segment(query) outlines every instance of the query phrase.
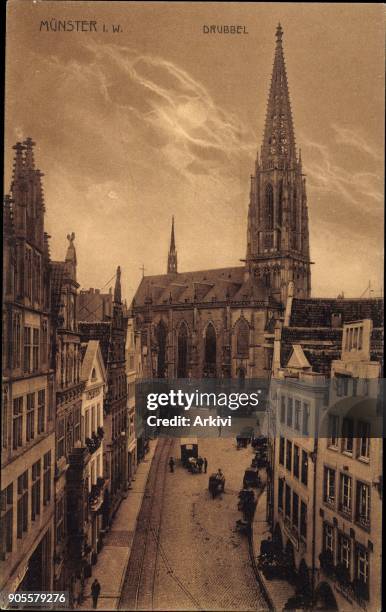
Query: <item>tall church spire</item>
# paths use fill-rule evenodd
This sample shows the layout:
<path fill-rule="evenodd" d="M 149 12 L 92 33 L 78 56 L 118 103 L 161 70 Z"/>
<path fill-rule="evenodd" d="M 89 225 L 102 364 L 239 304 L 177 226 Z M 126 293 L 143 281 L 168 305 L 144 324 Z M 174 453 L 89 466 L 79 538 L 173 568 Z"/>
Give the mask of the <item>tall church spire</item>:
<path fill-rule="evenodd" d="M 264 282 L 270 295 L 282 304 L 286 302 L 288 286 L 291 281 L 294 285 L 294 296 L 300 298 L 309 297 L 311 285 L 309 243 L 308 218 L 305 178 L 302 173 L 302 161 L 297 159 L 293 124 L 283 48 L 283 31 L 279 23 L 276 32 L 276 45 L 260 159 L 256 158 L 255 175 L 251 177 L 250 203 L 248 217 L 247 249 L 246 264 L 248 274 Z"/>
<path fill-rule="evenodd" d="M 173 274 L 177 273 L 177 253 L 175 245 L 174 224 L 174 217 L 173 215 L 172 220 L 171 237 L 168 257 L 167 274 Z"/>
<path fill-rule="evenodd" d="M 283 167 L 283 165 L 290 165 L 291 161 L 295 161 L 296 157 L 294 132 L 284 54 L 282 41 L 283 37 L 283 31 L 279 22 L 276 32 L 276 47 L 267 110 L 263 142 L 261 154 L 261 163 L 264 168 L 275 167 Z"/>

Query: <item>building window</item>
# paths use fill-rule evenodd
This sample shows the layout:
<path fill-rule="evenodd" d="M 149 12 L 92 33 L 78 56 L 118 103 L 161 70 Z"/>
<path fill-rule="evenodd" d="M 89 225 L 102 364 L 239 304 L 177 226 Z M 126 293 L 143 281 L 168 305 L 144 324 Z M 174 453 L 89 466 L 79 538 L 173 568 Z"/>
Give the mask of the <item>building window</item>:
<path fill-rule="evenodd" d="M 47 364 L 48 354 L 48 327 L 47 320 L 43 319 L 42 324 L 41 350 L 41 359 L 44 364 Z"/>
<path fill-rule="evenodd" d="M 58 421 L 57 434 L 57 459 L 61 459 L 60 458 L 65 455 L 65 423 L 64 418 L 62 418 Z"/>
<path fill-rule="evenodd" d="M 339 507 L 340 511 L 347 515 L 351 515 L 352 505 L 352 478 L 346 474 L 341 474 L 340 485 L 340 500 Z"/>
<path fill-rule="evenodd" d="M 282 465 L 284 465 L 284 449 L 285 441 L 283 437 L 281 435 L 279 445 L 279 463 Z"/>
<path fill-rule="evenodd" d="M 328 523 L 325 522 L 323 526 L 323 551 L 326 552 L 330 552 L 333 556 L 334 554 L 334 527 Z"/>
<path fill-rule="evenodd" d="M 370 424 L 359 420 L 358 425 L 358 458 L 368 460 L 370 456 Z"/>
<path fill-rule="evenodd" d="M 31 502 L 31 520 L 34 521 L 36 516 L 40 514 L 41 487 L 41 461 L 39 460 L 32 465 L 32 479 Z"/>
<path fill-rule="evenodd" d="M 79 407 L 75 408 L 74 417 L 74 443 L 81 440 L 81 409 L 82 408 Z"/>
<path fill-rule="evenodd" d="M 18 477 L 18 484 L 17 491 L 18 495 L 17 506 L 17 536 L 20 540 L 23 536 L 23 533 L 28 530 L 28 470 Z"/>
<path fill-rule="evenodd" d="M 298 431 L 300 431 L 300 419 L 301 407 L 301 403 L 299 400 L 295 400 L 295 411 L 294 428 Z"/>
<path fill-rule="evenodd" d="M 283 498 L 284 486 L 284 482 L 283 478 L 279 478 L 278 481 L 278 507 L 282 512 L 283 508 Z"/>
<path fill-rule="evenodd" d="M 309 407 L 308 403 L 303 402 L 303 427 L 302 431 L 303 435 L 308 436 L 309 434 Z"/>
<path fill-rule="evenodd" d="M 353 435 L 354 431 L 353 420 L 348 418 L 344 418 L 342 426 L 342 434 L 343 438 L 342 443 L 342 452 L 346 452 L 352 454 L 353 450 Z"/>
<path fill-rule="evenodd" d="M 90 422 L 90 413 L 91 409 L 87 409 L 85 413 L 85 436 L 86 438 L 90 438 L 91 437 Z M 114 417 L 113 415 L 113 419 L 114 421 Z"/>
<path fill-rule="evenodd" d="M 33 356 L 32 363 L 33 361 L 33 371 L 35 372 L 39 370 L 39 350 L 40 346 L 39 333 L 39 329 L 35 328 L 33 328 L 33 344 L 32 348 Z"/>
<path fill-rule="evenodd" d="M 286 399 L 285 396 L 281 396 L 280 416 L 280 422 L 284 424 L 285 420 L 285 409 L 286 411 L 285 403 Z"/>
<path fill-rule="evenodd" d="M 337 375 L 335 380 L 336 388 L 336 395 L 339 397 L 343 397 L 348 395 L 348 382 L 349 378 L 346 376 L 341 376 Z"/>
<path fill-rule="evenodd" d="M 363 326 L 359 327 L 358 344 L 358 350 L 361 350 L 363 345 Z"/>
<path fill-rule="evenodd" d="M 309 484 L 308 483 L 308 455 L 306 451 L 302 450 L 301 474 L 301 482 L 305 485 Z"/>
<path fill-rule="evenodd" d="M 363 585 L 368 586 L 369 580 L 369 556 L 368 551 L 363 547 L 357 544 L 356 549 L 356 569 L 355 567 L 356 579 Z M 369 595 L 367 591 L 365 599 L 369 599 Z M 362 590 L 362 596 L 364 593 Z"/>
<path fill-rule="evenodd" d="M 27 402 L 26 425 L 26 438 L 27 442 L 33 439 L 35 434 L 35 393 L 31 393 L 27 395 Z"/>
<path fill-rule="evenodd" d="M 65 534 L 65 500 L 63 495 L 58 501 L 56 505 L 56 542 L 57 544 L 64 540 Z"/>
<path fill-rule="evenodd" d="M 12 335 L 13 345 L 13 367 L 18 369 L 21 365 L 21 314 L 16 312 L 13 316 L 13 331 Z"/>
<path fill-rule="evenodd" d="M 285 514 L 289 519 L 291 515 L 291 490 L 288 484 L 285 484 Z"/>
<path fill-rule="evenodd" d="M 288 427 L 292 427 L 293 419 L 293 400 L 292 398 L 288 398 L 287 413 L 287 425 Z"/>
<path fill-rule="evenodd" d="M 12 483 L 1 491 L 0 504 L 0 540 L 1 542 L 0 559 L 5 561 L 6 553 L 12 552 L 12 548 L 13 540 L 12 542 L 13 530 L 13 483 Z"/>
<path fill-rule="evenodd" d="M 301 501 L 300 516 L 300 535 L 305 539 L 307 539 L 307 505 L 305 502 Z"/>
<path fill-rule="evenodd" d="M 356 520 L 358 524 L 367 529 L 371 528 L 370 527 L 370 486 L 357 480 L 356 499 Z"/>
<path fill-rule="evenodd" d="M 300 453 L 299 448 L 297 445 L 294 445 L 294 455 L 293 472 L 295 477 L 298 478 L 299 478 L 300 457 Z"/>
<path fill-rule="evenodd" d="M 286 442 L 286 469 L 289 471 L 291 471 L 292 467 L 292 442 L 288 440 Z"/>
<path fill-rule="evenodd" d="M 91 408 L 91 429 L 92 433 L 96 432 L 96 408 L 94 404 Z"/>
<path fill-rule="evenodd" d="M 49 503 L 51 499 L 51 451 L 44 454 L 44 460 L 43 467 L 44 465 L 43 486 L 43 504 L 45 505 Z"/>
<path fill-rule="evenodd" d="M 325 466 L 324 471 L 324 500 L 327 504 L 334 505 L 336 497 L 336 474 L 334 470 Z"/>
<path fill-rule="evenodd" d="M 349 538 L 342 534 L 340 534 L 339 539 L 338 553 L 338 557 L 339 563 L 343 564 L 343 565 L 350 573 L 351 561 L 351 542 Z"/>
<path fill-rule="evenodd" d="M 265 190 L 265 201 L 264 220 L 265 228 L 269 230 L 273 230 L 273 191 L 272 184 L 268 183 Z"/>
<path fill-rule="evenodd" d="M 44 432 L 45 430 L 46 408 L 45 391 L 45 389 L 43 389 L 38 391 L 38 416 L 37 433 L 40 434 Z"/>
<path fill-rule="evenodd" d="M 293 492 L 292 507 L 292 525 L 298 529 L 299 515 L 299 497 L 297 493 Z"/>
<path fill-rule="evenodd" d="M 24 372 L 31 372 L 31 360 L 32 338 L 32 328 L 25 326 L 24 329 Z"/>
<path fill-rule="evenodd" d="M 18 447 L 22 446 L 22 440 L 23 418 L 23 397 L 13 399 L 13 427 L 12 431 L 13 443 L 13 449 L 17 449 Z"/>

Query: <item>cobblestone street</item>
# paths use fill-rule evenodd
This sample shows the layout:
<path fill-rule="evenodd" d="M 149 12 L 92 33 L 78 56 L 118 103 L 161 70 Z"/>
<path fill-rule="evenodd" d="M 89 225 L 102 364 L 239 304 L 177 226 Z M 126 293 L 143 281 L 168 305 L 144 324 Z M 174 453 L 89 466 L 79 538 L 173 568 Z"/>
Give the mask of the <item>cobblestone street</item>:
<path fill-rule="evenodd" d="M 154 582 L 151 586 L 151 601 L 153 610 L 238 610 L 242 611 L 267 609 L 250 563 L 247 538 L 235 531 L 236 520 L 242 517 L 237 509 L 238 493 L 241 487 L 244 469 L 250 465 L 252 455 L 251 448 L 236 450 L 235 439 L 229 438 L 199 439 L 199 454 L 208 458 L 208 474 L 191 474 L 177 461 L 174 473 L 166 472 L 159 542 L 154 574 Z M 208 494 L 208 475 L 220 467 L 226 476 L 225 492 L 214 499 Z M 180 457 L 179 439 L 175 439 L 170 452 L 176 459 Z M 151 549 L 146 554 L 154 554 Z"/>

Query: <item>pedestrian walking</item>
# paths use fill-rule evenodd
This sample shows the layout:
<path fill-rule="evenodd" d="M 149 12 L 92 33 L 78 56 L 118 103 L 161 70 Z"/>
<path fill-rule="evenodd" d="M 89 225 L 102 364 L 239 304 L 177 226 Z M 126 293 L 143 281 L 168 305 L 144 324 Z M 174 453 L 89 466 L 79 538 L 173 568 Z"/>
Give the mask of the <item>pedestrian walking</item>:
<path fill-rule="evenodd" d="M 202 473 L 202 469 L 204 462 L 204 461 L 200 455 L 197 460 L 198 470 L 199 468 L 199 473 Z"/>
<path fill-rule="evenodd" d="M 206 457 L 204 457 L 203 465 L 204 467 L 204 473 L 207 473 L 208 462 Z"/>
<path fill-rule="evenodd" d="M 171 474 L 172 473 L 174 472 L 174 468 L 175 462 L 173 458 L 174 457 L 170 457 L 169 464 Z"/>
<path fill-rule="evenodd" d="M 93 603 L 93 608 L 96 609 L 97 607 L 98 600 L 100 593 L 101 589 L 101 585 L 97 579 L 95 579 L 91 587 L 91 591 Z"/>

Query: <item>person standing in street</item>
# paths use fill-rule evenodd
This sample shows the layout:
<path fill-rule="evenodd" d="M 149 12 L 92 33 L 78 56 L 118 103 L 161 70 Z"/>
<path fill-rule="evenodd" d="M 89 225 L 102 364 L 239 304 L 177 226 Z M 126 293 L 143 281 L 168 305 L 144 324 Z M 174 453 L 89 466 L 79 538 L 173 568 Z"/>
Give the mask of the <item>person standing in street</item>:
<path fill-rule="evenodd" d="M 170 457 L 169 464 L 171 474 L 172 473 L 174 472 L 174 467 L 175 463 L 173 457 Z"/>
<path fill-rule="evenodd" d="M 204 457 L 204 463 L 203 461 L 204 469 L 204 473 L 207 473 L 208 462 L 206 457 Z"/>
<path fill-rule="evenodd" d="M 96 609 L 97 607 L 98 600 L 100 593 L 101 589 L 101 585 L 97 579 L 95 579 L 91 587 L 91 591 L 93 603 L 93 608 Z"/>

